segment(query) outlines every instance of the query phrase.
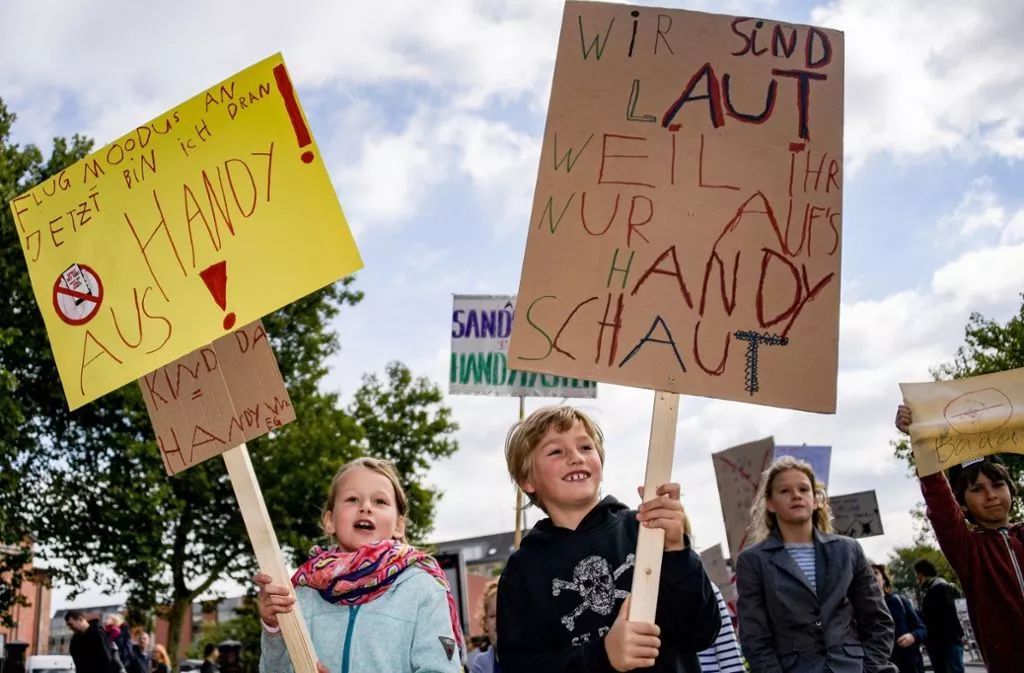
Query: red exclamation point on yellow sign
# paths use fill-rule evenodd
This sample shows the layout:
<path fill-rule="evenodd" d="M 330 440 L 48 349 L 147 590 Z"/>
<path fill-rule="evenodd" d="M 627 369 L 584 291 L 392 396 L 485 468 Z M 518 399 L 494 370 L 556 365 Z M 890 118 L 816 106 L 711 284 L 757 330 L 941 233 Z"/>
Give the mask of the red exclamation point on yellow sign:
<path fill-rule="evenodd" d="M 212 265 L 199 273 L 201 277 L 213 297 L 215 301 L 222 310 L 226 310 L 226 285 L 227 281 L 226 266 L 226 261 L 222 261 Z M 223 318 L 223 328 L 228 331 L 234 326 L 236 319 L 236 313 L 230 312 Z"/>
<path fill-rule="evenodd" d="M 273 68 L 276 85 L 282 96 L 298 142 L 300 149 L 312 145 L 312 138 L 303 118 L 291 83 L 284 65 L 280 64 Z M 301 160 L 308 164 L 314 160 L 314 153 L 308 150 L 301 154 Z"/>

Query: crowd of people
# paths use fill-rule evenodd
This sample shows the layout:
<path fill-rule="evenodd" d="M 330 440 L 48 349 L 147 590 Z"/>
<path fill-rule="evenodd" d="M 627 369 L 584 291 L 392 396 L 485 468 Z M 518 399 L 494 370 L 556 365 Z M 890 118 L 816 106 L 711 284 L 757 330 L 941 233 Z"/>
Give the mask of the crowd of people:
<path fill-rule="evenodd" d="M 963 632 L 955 604 L 960 594 L 926 558 L 914 564 L 921 595 L 918 605 L 894 591 L 886 566 L 869 563 L 858 541 L 833 533 L 827 494 L 808 463 L 787 456 L 776 460 L 763 475 L 751 512 L 751 544 L 734 560 L 738 599 L 734 616 L 702 566 L 676 482 L 664 484 L 635 511 L 600 490 L 606 456 L 603 432 L 588 415 L 569 406 L 541 408 L 511 428 L 504 450 L 510 477 L 547 517 L 537 523 L 483 594 L 482 625 L 488 643 L 468 656 L 456 603 L 442 569 L 429 554 L 403 541 L 408 502 L 393 464 L 364 456 L 343 466 L 330 483 L 320 522 L 330 545 L 315 548 L 287 586 L 275 585 L 267 574 L 256 574 L 262 630 L 260 673 L 290 673 L 293 669 L 281 634 L 280 615 L 299 605 L 323 673 L 437 672 L 506 673 L 600 673 L 636 670 L 678 673 L 740 672 L 923 673 L 925 651 L 935 673 L 964 671 Z M 999 458 L 990 457 L 920 479 L 928 516 L 941 549 L 960 580 L 978 647 L 990 673 L 1019 673 L 1024 667 L 1024 525 L 1008 520 L 1016 490 Z M 147 633 L 125 629 L 116 616 L 103 626 L 73 610 L 65 618 L 75 633 L 71 648 L 79 673 L 163 673 L 171 665 L 161 645 L 150 651 Z M 640 528 L 661 529 L 664 540 L 655 623 L 629 620 L 630 591 Z M 912 422 L 910 409 L 900 406 L 895 425 L 905 433 Z M 214 670 L 210 651 L 203 673 Z"/>
<path fill-rule="evenodd" d="M 65 622 L 73 633 L 70 645 L 70 654 L 74 662 L 76 673 L 170 673 L 173 667 L 166 648 L 161 644 L 151 645 L 150 634 L 140 627 L 127 629 L 123 616 L 117 613 L 109 614 L 101 626 L 99 617 L 89 618 L 79 610 L 72 609 L 65 613 Z M 215 673 L 216 647 L 208 644 L 201 673 Z"/>
<path fill-rule="evenodd" d="M 808 463 L 785 456 L 764 473 L 751 513 L 752 544 L 736 558 L 737 606 L 735 620 L 692 547 L 692 532 L 675 483 L 665 483 L 635 511 L 600 490 L 606 454 L 603 434 L 592 418 L 571 406 L 543 407 L 510 429 L 504 450 L 510 477 L 547 517 L 536 524 L 507 562 L 499 579 L 486 586 L 481 612 L 486 641 L 466 658 L 453 595 L 435 559 L 403 541 L 407 500 L 392 464 L 366 457 L 343 466 L 331 483 L 320 520 L 331 546 L 316 549 L 292 578 L 292 587 L 275 585 L 267 574 L 256 575 L 263 632 L 260 673 L 289 673 L 293 670 L 280 634 L 279 615 L 300 605 L 323 673 L 438 672 L 505 673 L 597 673 L 636 670 L 681 673 L 740 672 L 921 673 L 924 647 L 935 672 L 963 671 L 963 634 L 956 610 L 957 588 L 938 577 L 935 566 L 924 558 L 914 565 L 921 591 L 920 607 L 894 591 L 885 566 L 869 563 L 858 541 L 833 533 L 827 495 Z M 1024 526 L 1008 521 L 1015 492 L 1013 482 L 998 458 L 989 457 L 950 471 L 920 478 L 928 514 L 940 546 L 961 581 L 976 641 L 990 673 L 1018 673 L 1024 669 Z M 655 623 L 629 621 L 630 589 L 640 527 L 663 530 L 664 543 Z M 900 406 L 895 425 L 905 433 L 912 420 L 909 408 Z"/>

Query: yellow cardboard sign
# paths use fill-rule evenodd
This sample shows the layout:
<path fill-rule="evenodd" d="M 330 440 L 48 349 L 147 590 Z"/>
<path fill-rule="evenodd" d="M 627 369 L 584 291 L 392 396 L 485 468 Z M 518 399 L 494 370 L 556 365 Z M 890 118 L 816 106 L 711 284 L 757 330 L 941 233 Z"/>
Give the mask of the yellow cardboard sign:
<path fill-rule="evenodd" d="M 219 338 L 362 267 L 362 261 L 280 54 L 276 54 L 191 98 L 12 200 L 10 204 L 69 405 L 72 410 Z"/>
<path fill-rule="evenodd" d="M 922 476 L 936 473 L 953 465 L 996 453 L 1024 453 L 1024 367 L 998 373 L 947 381 L 900 384 L 905 402 L 912 409 L 913 423 L 909 428 L 918 474 Z"/>

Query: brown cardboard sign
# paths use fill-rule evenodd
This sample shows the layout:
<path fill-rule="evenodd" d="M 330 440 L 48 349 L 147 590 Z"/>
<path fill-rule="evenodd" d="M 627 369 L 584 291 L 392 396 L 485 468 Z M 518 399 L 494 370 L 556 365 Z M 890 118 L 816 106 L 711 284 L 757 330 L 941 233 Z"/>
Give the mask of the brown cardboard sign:
<path fill-rule="evenodd" d="M 749 545 L 750 510 L 763 473 L 773 463 L 775 447 L 773 437 L 763 439 L 737 446 L 712 455 L 725 525 L 730 557 L 735 560 L 743 549 Z"/>
<path fill-rule="evenodd" d="M 701 551 L 700 556 L 702 563 L 709 578 L 720 590 L 726 603 L 734 608 L 737 597 L 736 587 L 734 581 L 734 574 L 723 554 L 722 546 L 720 543 Z"/>
<path fill-rule="evenodd" d="M 839 31 L 759 19 L 606 3 L 569 1 L 565 7 L 509 354 L 512 369 L 827 413 L 835 411 L 838 345 L 842 203 L 843 35 Z"/>
<path fill-rule="evenodd" d="M 262 321 L 256 321 L 150 373 L 139 381 L 167 473 L 172 475 L 271 431 L 296 418 Z"/>

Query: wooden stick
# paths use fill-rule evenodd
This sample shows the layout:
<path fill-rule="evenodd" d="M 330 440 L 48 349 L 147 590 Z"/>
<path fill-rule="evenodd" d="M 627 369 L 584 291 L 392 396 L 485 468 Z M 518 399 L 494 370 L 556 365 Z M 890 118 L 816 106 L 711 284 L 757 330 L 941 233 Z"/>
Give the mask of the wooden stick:
<path fill-rule="evenodd" d="M 516 485 L 515 511 L 516 517 L 514 532 L 514 549 L 518 550 L 521 542 L 523 530 L 523 491 Z M 525 416 L 525 397 L 519 396 L 519 421 L 522 422 Z"/>
<path fill-rule="evenodd" d="M 655 395 L 644 487 L 644 502 L 655 498 L 657 488 L 670 481 L 674 450 L 678 412 L 678 394 L 659 390 Z M 656 610 L 664 543 L 664 530 L 641 527 L 638 539 L 628 619 L 632 621 L 654 623 Z"/>
<path fill-rule="evenodd" d="M 270 575 L 274 584 L 291 587 L 290 574 L 285 563 L 257 481 L 245 443 L 222 453 L 241 513 L 259 565 L 263 572 Z M 291 612 L 280 614 L 278 618 L 286 645 L 295 673 L 317 673 L 316 668 L 317 657 L 314 650 L 303 618 L 296 603 Z"/>

